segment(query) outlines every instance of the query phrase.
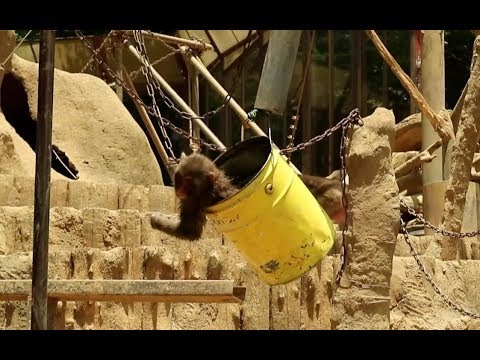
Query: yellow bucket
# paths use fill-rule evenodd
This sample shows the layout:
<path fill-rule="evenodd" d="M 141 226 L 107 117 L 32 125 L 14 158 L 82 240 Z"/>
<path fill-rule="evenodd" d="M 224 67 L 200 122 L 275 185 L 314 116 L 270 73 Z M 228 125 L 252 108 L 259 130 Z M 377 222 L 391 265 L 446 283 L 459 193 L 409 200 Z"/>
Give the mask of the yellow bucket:
<path fill-rule="evenodd" d="M 272 285 L 286 283 L 298 278 L 318 263 L 328 252 L 334 244 L 335 231 L 331 220 L 302 181 L 282 156 L 278 150 L 272 148 L 268 137 L 261 136 L 248 139 L 234 146 L 215 160 L 216 165 L 223 169 L 232 180 L 241 190 L 233 196 L 208 208 L 207 218 L 228 240 L 232 241 L 261 279 Z"/>

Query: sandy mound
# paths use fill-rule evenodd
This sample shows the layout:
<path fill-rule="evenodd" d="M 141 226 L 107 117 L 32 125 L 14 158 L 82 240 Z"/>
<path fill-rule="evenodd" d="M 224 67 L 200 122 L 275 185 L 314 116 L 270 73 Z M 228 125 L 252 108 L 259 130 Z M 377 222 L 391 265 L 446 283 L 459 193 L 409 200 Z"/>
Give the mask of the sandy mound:
<path fill-rule="evenodd" d="M 147 140 L 146 136 L 116 95 L 102 79 L 86 74 L 73 74 L 55 69 L 54 90 L 53 133 L 52 143 L 65 152 L 78 171 L 79 179 L 98 182 L 113 182 L 148 185 L 163 184 L 161 171 Z M 32 134 L 31 120 L 37 118 L 37 108 L 38 64 L 13 56 L 11 72 L 4 78 L 2 106 L 5 116 L 18 129 L 23 127 L 24 137 Z"/>

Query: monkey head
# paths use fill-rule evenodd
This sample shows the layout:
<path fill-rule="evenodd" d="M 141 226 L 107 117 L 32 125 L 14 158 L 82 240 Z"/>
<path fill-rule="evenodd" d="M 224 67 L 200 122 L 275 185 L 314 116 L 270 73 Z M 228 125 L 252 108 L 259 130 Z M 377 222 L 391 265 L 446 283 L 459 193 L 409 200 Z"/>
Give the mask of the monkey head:
<path fill-rule="evenodd" d="M 176 196 L 181 200 L 194 199 L 198 201 L 208 197 L 213 188 L 216 177 L 215 166 L 213 162 L 205 156 L 201 154 L 195 153 L 188 155 L 181 153 L 180 161 L 175 171 L 174 178 L 174 184 Z"/>

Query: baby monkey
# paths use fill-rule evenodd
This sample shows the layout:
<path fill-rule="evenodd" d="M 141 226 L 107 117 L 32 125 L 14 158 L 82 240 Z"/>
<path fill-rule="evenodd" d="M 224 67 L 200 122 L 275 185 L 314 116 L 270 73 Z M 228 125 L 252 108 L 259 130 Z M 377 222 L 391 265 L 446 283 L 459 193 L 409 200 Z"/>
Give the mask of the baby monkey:
<path fill-rule="evenodd" d="M 179 164 L 177 166 L 174 173 L 174 182 L 175 194 L 180 199 L 179 214 L 179 219 L 172 220 L 159 213 L 151 215 L 151 226 L 168 234 L 175 237 L 188 240 L 197 240 L 201 237 L 205 225 L 207 221 L 206 214 L 206 209 L 210 206 L 232 196 L 240 190 L 230 182 L 230 180 L 223 171 L 219 168 L 207 157 L 198 153 L 193 153 L 188 156 L 182 153 Z"/>
<path fill-rule="evenodd" d="M 338 224 L 340 229 L 343 229 L 345 222 L 345 208 L 343 202 L 343 195 L 341 181 L 337 179 L 331 179 L 317 176 L 307 175 L 302 175 L 301 178 L 304 183 L 334 223 Z"/>

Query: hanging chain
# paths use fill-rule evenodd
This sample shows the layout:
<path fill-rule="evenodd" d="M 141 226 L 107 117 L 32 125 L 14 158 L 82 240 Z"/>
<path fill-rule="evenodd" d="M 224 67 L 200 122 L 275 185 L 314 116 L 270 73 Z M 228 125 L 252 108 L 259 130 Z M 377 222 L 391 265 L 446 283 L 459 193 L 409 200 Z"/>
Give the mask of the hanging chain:
<path fill-rule="evenodd" d="M 340 148 L 341 155 L 340 157 L 341 163 L 341 167 L 340 171 L 342 180 L 341 179 L 342 193 L 342 201 L 345 214 L 344 226 L 342 232 L 342 245 L 343 253 L 341 253 L 341 265 L 336 277 L 336 284 L 338 285 L 341 280 L 346 268 L 346 264 L 347 252 L 348 251 L 346 237 L 348 230 L 348 202 L 346 194 L 346 174 L 347 176 L 346 167 L 346 144 L 347 132 L 349 125 L 350 127 L 351 122 L 345 122 L 342 126 L 342 134 Z M 363 125 L 363 121 L 359 120 L 359 125 Z"/>
<path fill-rule="evenodd" d="M 116 35 L 116 31 L 112 29 L 107 35 L 104 40 L 98 48 L 94 50 L 98 56 L 109 40 L 111 42 L 110 46 L 105 49 L 105 52 L 109 52 L 114 46 L 115 44 L 116 43 L 111 41 L 112 37 Z M 93 70 L 93 68 L 92 64 L 95 59 L 95 55 L 92 55 L 89 59 L 88 61 L 81 70 L 80 73 L 84 73 L 89 67 Z M 125 35 L 120 35 L 125 38 Z"/>
<path fill-rule="evenodd" d="M 291 131 L 290 135 L 287 136 L 288 143 L 287 148 L 289 149 L 294 147 L 294 142 L 296 131 L 298 126 L 299 116 L 297 111 L 297 114 L 291 117 L 292 123 L 289 127 L 290 131 Z M 287 152 L 287 156 L 289 163 L 291 160 L 291 156 L 292 152 Z"/>
<path fill-rule="evenodd" d="M 152 85 L 159 94 L 161 98 L 165 104 L 169 109 L 174 111 L 179 114 L 180 117 L 185 120 L 190 121 L 196 118 L 204 121 L 213 116 L 223 109 L 229 102 L 232 97 L 231 93 L 235 87 L 240 77 L 241 71 L 245 64 L 247 46 L 249 46 L 251 42 L 251 38 L 249 38 L 249 41 L 245 43 L 243 54 L 242 64 L 237 73 L 233 83 L 232 87 L 225 97 L 221 104 L 216 108 L 203 114 L 195 117 L 188 113 L 177 108 L 171 99 L 164 94 L 158 81 L 153 75 L 150 79 Z M 144 58 L 150 64 L 146 51 L 144 43 L 143 43 L 142 47 Z M 136 36 L 135 41 L 143 39 L 143 33 L 142 36 Z M 192 49 L 186 50 L 195 53 Z M 175 51 L 175 49 L 169 45 L 168 46 Z M 250 29 L 249 35 L 250 37 L 251 31 Z M 162 43 L 166 44 L 165 42 Z"/>
<path fill-rule="evenodd" d="M 293 147 L 288 147 L 281 150 L 281 154 L 286 154 L 291 153 L 297 151 L 303 150 L 307 147 L 312 145 L 322 140 L 326 137 L 330 136 L 336 131 L 346 125 L 351 124 L 355 124 L 362 125 L 362 121 L 358 109 L 353 109 L 350 113 L 346 118 L 344 118 L 334 126 L 332 128 L 328 129 L 322 134 L 318 135 L 307 141 L 299 144 Z"/>
<path fill-rule="evenodd" d="M 95 59 L 99 64 L 104 64 L 106 69 L 110 76 L 114 79 L 116 83 L 122 86 L 129 96 L 143 106 L 148 113 L 153 116 L 159 121 L 163 121 L 164 125 L 166 126 L 179 135 L 187 138 L 191 138 L 188 132 L 176 126 L 170 121 L 164 117 L 159 120 L 154 110 L 150 106 L 146 105 L 142 99 L 137 95 L 133 92 L 130 89 L 123 81 L 105 62 L 99 55 L 95 53 L 93 48 L 83 34 L 78 30 L 74 30 L 76 34 L 85 46 L 93 53 L 94 53 Z M 201 139 L 195 139 L 213 151 L 223 152 L 227 150 L 221 149 L 217 145 L 209 143 L 204 140 L 200 138 Z"/>
<path fill-rule="evenodd" d="M 457 238 L 474 237 L 480 235 L 480 230 L 468 232 L 455 232 L 443 229 L 435 226 L 424 218 L 422 214 L 417 214 L 414 209 L 408 206 L 405 201 L 401 197 L 400 204 L 406 208 L 409 214 L 413 216 L 422 224 L 427 227 L 431 229 L 436 233 L 441 234 L 445 236 Z"/>
<path fill-rule="evenodd" d="M 137 46 L 137 50 L 138 50 L 143 59 L 142 64 L 141 71 L 147 81 L 146 89 L 149 96 L 151 97 L 153 109 L 155 114 L 155 118 L 159 120 L 158 123 L 160 127 L 161 133 L 164 140 L 165 146 L 168 150 L 170 160 L 174 162 L 178 162 L 173 150 L 173 146 L 165 128 L 163 119 L 158 106 L 156 102 L 155 93 L 152 83 L 153 75 L 150 64 L 147 54 L 143 35 L 140 30 L 133 30 L 133 36 Z"/>
<path fill-rule="evenodd" d="M 433 280 L 430 274 L 426 270 L 425 266 L 421 261 L 418 254 L 413 246 L 404 222 L 403 219 L 400 219 L 401 223 L 401 230 L 404 235 L 405 241 L 409 247 L 412 254 L 415 260 L 418 265 L 421 272 L 437 294 L 451 307 L 464 315 L 477 319 L 480 319 L 480 314 L 476 313 L 466 310 L 459 305 L 455 303 L 446 296 L 440 289 Z"/>

